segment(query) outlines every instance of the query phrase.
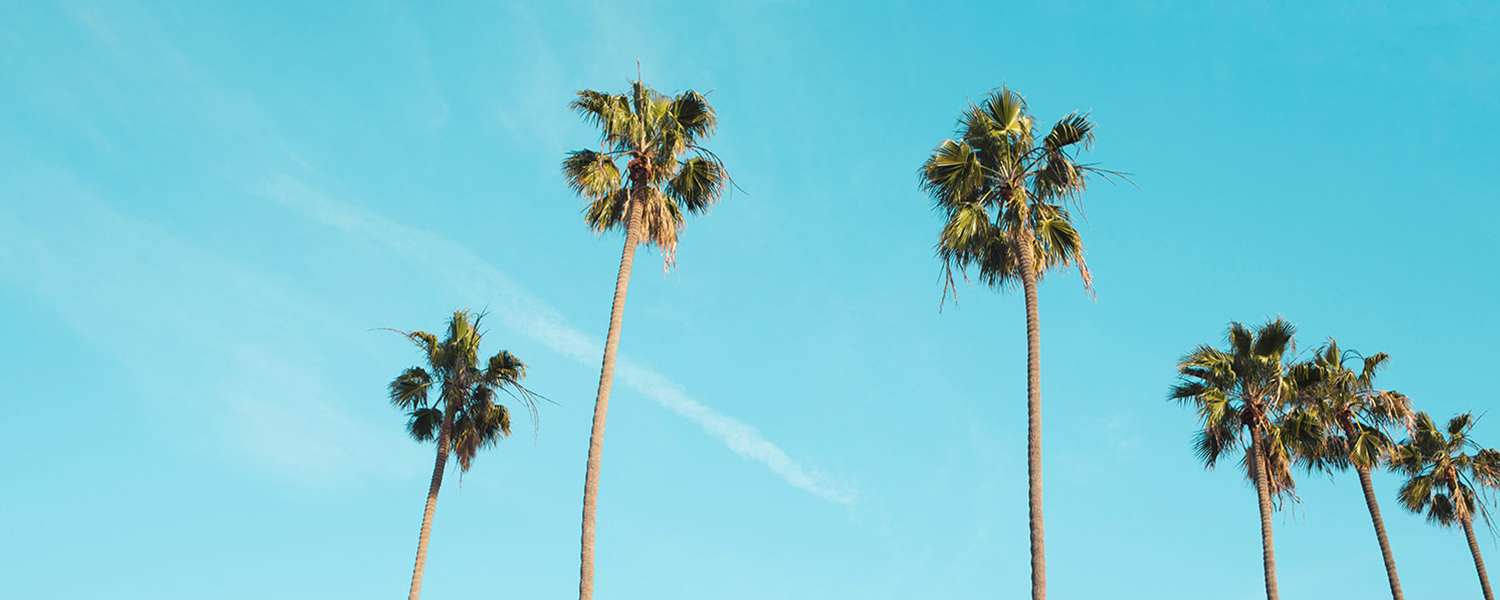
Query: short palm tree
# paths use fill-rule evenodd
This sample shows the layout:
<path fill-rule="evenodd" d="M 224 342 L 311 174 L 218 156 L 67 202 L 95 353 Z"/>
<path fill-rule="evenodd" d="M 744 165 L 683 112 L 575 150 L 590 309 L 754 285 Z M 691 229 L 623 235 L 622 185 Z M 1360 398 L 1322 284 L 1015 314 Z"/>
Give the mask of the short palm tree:
<path fill-rule="evenodd" d="M 1425 513 L 1429 521 L 1444 527 L 1460 524 L 1465 532 L 1485 600 L 1494 600 L 1472 524 L 1476 515 L 1490 523 L 1489 513 L 1478 494 L 1500 487 L 1500 451 L 1480 448 L 1469 436 L 1476 419 L 1467 413 L 1457 415 L 1448 422 L 1446 431 L 1439 429 L 1425 412 L 1419 412 L 1410 438 L 1397 447 L 1394 454 L 1393 465 L 1410 477 L 1399 491 L 1400 502 L 1409 511 L 1419 514 Z"/>
<path fill-rule="evenodd" d="M 1028 372 L 1027 386 L 1029 513 L 1033 600 L 1042 600 L 1046 593 L 1041 454 L 1040 345 L 1037 283 L 1050 270 L 1077 264 L 1086 288 L 1092 293 L 1090 275 L 1083 258 L 1083 244 L 1065 206 L 1085 190 L 1087 174 L 1114 174 L 1076 161 L 1074 153 L 1092 145 L 1094 124 L 1084 115 L 1074 113 L 1057 122 L 1040 140 L 1033 130 L 1034 119 L 1021 96 L 1007 89 L 994 91 L 978 104 L 971 103 L 959 118 L 956 137 L 940 144 L 919 171 L 921 185 L 947 220 L 938 237 L 937 253 L 943 264 L 947 290 L 954 289 L 952 273 L 956 270 L 967 279 L 971 268 L 983 284 L 1003 288 L 1019 285 L 1023 292 L 1027 324 Z"/>
<path fill-rule="evenodd" d="M 422 523 L 409 600 L 419 599 L 431 525 L 446 463 L 451 452 L 456 455 L 460 472 L 467 472 L 479 450 L 493 445 L 510 434 L 511 416 L 506 406 L 495 402 L 497 390 L 506 392 L 524 404 L 535 422 L 535 395 L 520 384 L 527 367 L 511 353 L 502 350 L 482 364 L 479 359 L 479 347 L 482 335 L 478 328 L 481 317 L 460 309 L 451 316 L 444 339 L 422 331 L 398 331 L 420 348 L 426 367 L 410 366 L 388 385 L 391 404 L 407 413 L 407 433 L 418 442 L 436 441 L 437 453 Z M 436 398 L 430 394 L 435 385 L 437 390 Z"/>
<path fill-rule="evenodd" d="M 1277 600 L 1272 522 L 1273 498 L 1290 493 L 1295 485 L 1290 472 L 1291 459 L 1280 421 L 1296 388 L 1288 362 L 1294 351 L 1295 326 L 1278 317 L 1253 330 L 1237 322 L 1231 323 L 1227 335 L 1228 347 L 1223 350 L 1202 344 L 1178 362 L 1179 382 L 1171 389 L 1170 399 L 1195 407 L 1204 426 L 1195 438 L 1195 452 L 1211 470 L 1225 454 L 1245 446 L 1242 463 L 1256 490 L 1260 517 L 1265 585 L 1268 600 Z"/>
<path fill-rule="evenodd" d="M 597 232 L 624 230 L 624 248 L 618 272 L 593 419 L 585 482 L 581 550 L 580 600 L 590 600 L 593 588 L 594 526 L 607 410 L 629 279 L 636 247 L 642 243 L 660 248 L 667 268 L 671 267 L 685 215 L 706 213 L 721 196 L 729 180 L 720 159 L 700 145 L 716 128 L 716 114 L 704 96 L 690 90 L 671 97 L 658 93 L 638 80 L 628 94 L 607 94 L 591 90 L 580 91 L 570 107 L 601 130 L 601 149 L 570 152 L 561 166 L 570 187 L 588 202 L 584 213 L 587 224 Z"/>
<path fill-rule="evenodd" d="M 1403 599 L 1393 555 L 1382 520 L 1372 482 L 1371 471 L 1389 458 L 1394 443 L 1386 432 L 1394 427 L 1409 431 L 1414 423 L 1410 400 L 1402 393 L 1374 388 L 1374 376 L 1389 362 L 1389 355 L 1380 352 L 1366 357 L 1342 348 L 1331 338 L 1312 358 L 1295 369 L 1301 373 L 1296 405 L 1285 418 L 1285 430 L 1299 461 L 1310 470 L 1343 471 L 1352 466 L 1358 475 L 1383 558 L 1394 600 Z"/>

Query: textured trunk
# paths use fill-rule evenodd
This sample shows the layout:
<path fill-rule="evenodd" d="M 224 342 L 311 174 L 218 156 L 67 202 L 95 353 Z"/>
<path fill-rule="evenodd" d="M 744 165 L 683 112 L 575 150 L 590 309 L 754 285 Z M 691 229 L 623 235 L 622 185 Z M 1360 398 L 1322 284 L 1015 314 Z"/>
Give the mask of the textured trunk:
<path fill-rule="evenodd" d="M 1267 600 L 1278 600 L 1279 596 L 1276 582 L 1272 519 L 1272 507 L 1269 489 L 1269 483 L 1262 448 L 1261 432 L 1259 426 L 1251 426 L 1252 475 L 1257 493 L 1263 550 L 1263 563 L 1265 586 Z"/>
<path fill-rule="evenodd" d="M 1017 251 L 1024 294 L 1027 326 L 1027 388 L 1028 444 L 1027 455 L 1029 492 L 1028 496 L 1029 514 L 1032 592 L 1032 600 L 1045 600 L 1046 594 L 1045 552 L 1042 500 L 1040 357 L 1039 318 L 1036 274 L 1034 266 L 1035 259 L 1029 231 L 1022 231 L 1024 237 L 1013 237 L 1010 244 Z"/>
<path fill-rule="evenodd" d="M 593 592 L 595 521 L 606 417 L 626 296 L 633 259 L 640 235 L 640 196 L 633 191 L 632 200 L 627 210 L 626 238 L 617 278 L 594 413 L 586 471 L 582 519 L 580 600 L 591 600 Z"/>
<path fill-rule="evenodd" d="M 1484 596 L 1485 600 L 1494 600 L 1493 596 L 1479 548 L 1473 529 L 1471 519 L 1464 519 L 1462 523 L 1467 539 Z"/>
<path fill-rule="evenodd" d="M 419 537 L 419 542 L 409 594 L 409 600 L 418 600 L 420 593 L 429 537 L 437 500 L 449 451 L 452 427 L 456 405 L 451 402 L 445 402 L 444 415 L 437 440 L 437 453 L 434 470 L 431 480 Z"/>
<path fill-rule="evenodd" d="M 1372 483 L 1369 468 L 1356 466 L 1356 470 L 1359 476 L 1367 505 L 1381 550 L 1384 561 L 1393 600 L 1404 600 L 1399 581 L 1393 555 L 1382 520 Z"/>

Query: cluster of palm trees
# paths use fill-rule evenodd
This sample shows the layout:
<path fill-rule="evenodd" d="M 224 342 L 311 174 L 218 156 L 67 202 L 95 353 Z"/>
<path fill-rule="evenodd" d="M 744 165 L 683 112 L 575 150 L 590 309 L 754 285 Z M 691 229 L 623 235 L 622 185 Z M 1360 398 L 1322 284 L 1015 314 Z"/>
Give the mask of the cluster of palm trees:
<path fill-rule="evenodd" d="M 1410 399 L 1397 391 L 1377 389 L 1374 378 L 1390 359 L 1384 352 L 1363 356 L 1330 339 L 1304 360 L 1295 359 L 1295 326 L 1278 317 L 1254 329 L 1237 322 L 1229 324 L 1225 349 L 1202 344 L 1177 363 L 1179 379 L 1169 396 L 1195 409 L 1203 425 L 1194 442 L 1195 452 L 1209 468 L 1240 450 L 1241 463 L 1256 492 L 1260 518 L 1265 588 L 1268 600 L 1278 599 L 1271 514 L 1278 503 L 1297 500 L 1293 470 L 1334 473 L 1353 469 L 1358 475 L 1384 562 L 1393 599 L 1403 600 L 1394 557 L 1383 523 L 1371 477 L 1372 470 L 1385 467 L 1407 478 L 1397 494 L 1401 506 L 1445 528 L 1457 524 L 1465 531 L 1485 600 L 1494 600 L 1472 526 L 1476 516 L 1489 523 L 1482 493 L 1500 487 L 1500 453 L 1480 447 L 1468 436 L 1476 420 L 1469 413 L 1459 414 L 1440 428 L 1427 413 L 1413 410 Z"/>
<path fill-rule="evenodd" d="M 586 223 L 597 233 L 623 229 L 625 240 L 614 295 L 593 419 L 585 478 L 581 546 L 580 600 L 588 600 L 593 594 L 594 528 L 607 412 L 628 286 L 636 249 L 643 244 L 661 249 L 667 269 L 672 266 L 685 215 L 706 213 L 732 182 L 718 157 L 699 143 L 712 134 L 718 120 L 706 97 L 691 90 L 672 96 L 660 94 L 637 79 L 628 94 L 609 94 L 588 90 L 579 92 L 571 108 L 601 130 L 601 147 L 571 152 L 561 165 L 568 185 L 588 202 L 584 212 Z M 466 472 L 476 451 L 509 435 L 509 411 L 494 401 L 496 390 L 505 391 L 535 413 L 537 395 L 521 386 L 525 365 L 506 351 L 493 357 L 486 368 L 478 368 L 479 316 L 458 310 L 449 321 L 448 336 L 442 340 L 420 331 L 402 332 L 424 351 L 429 369 L 411 367 L 390 384 L 390 402 L 408 413 L 408 433 L 418 441 L 437 440 L 437 457 L 423 521 L 409 599 L 419 598 L 429 532 L 444 467 L 449 451 L 458 453 L 460 469 Z M 428 402 L 427 390 L 436 382 L 441 390 L 438 401 Z"/>
<path fill-rule="evenodd" d="M 1425 414 L 1412 412 L 1405 395 L 1373 389 L 1373 375 L 1387 359 L 1382 353 L 1365 359 L 1358 371 L 1345 366 L 1350 355 L 1331 342 L 1308 361 L 1291 364 L 1293 327 L 1278 318 L 1256 332 L 1234 323 L 1228 351 L 1202 346 L 1182 361 L 1173 397 L 1196 406 L 1204 423 L 1196 449 L 1211 468 L 1224 453 L 1245 446 L 1244 463 L 1260 502 L 1268 599 L 1276 598 L 1270 514 L 1276 501 L 1293 497 L 1292 467 L 1297 463 L 1309 470 L 1355 470 L 1359 473 L 1385 558 L 1394 597 L 1402 597 L 1368 474 L 1376 467 L 1396 468 L 1412 477 L 1401 493 L 1402 505 L 1442 524 L 1464 525 L 1488 600 L 1492 600 L 1471 528 L 1474 514 L 1487 515 L 1476 493 L 1500 484 L 1500 453 L 1476 448 L 1467 436 L 1474 419 L 1463 414 L 1440 431 Z M 1047 273 L 1076 266 L 1088 293 L 1094 293 L 1081 239 L 1071 217 L 1090 177 L 1124 177 L 1077 159 L 1092 144 L 1094 125 L 1087 115 L 1072 113 L 1042 132 L 1022 96 L 1002 87 L 962 110 L 955 135 L 939 144 L 918 171 L 920 186 L 945 219 L 936 246 L 947 293 L 958 293 L 954 275 L 1002 290 L 1019 287 L 1023 293 L 1027 328 L 1027 450 L 1032 600 L 1046 599 L 1041 454 L 1040 335 L 1037 284 Z M 586 201 L 585 221 L 595 232 L 623 231 L 625 240 L 614 293 L 592 423 L 583 496 L 579 598 L 592 599 L 595 529 L 605 426 L 628 285 L 637 247 L 656 246 L 670 270 L 687 214 L 705 214 L 733 184 L 719 157 L 701 145 L 714 133 L 718 118 L 704 95 L 689 90 L 669 97 L 636 80 L 626 94 L 580 91 L 569 107 L 601 131 L 599 147 L 569 152 L 561 166 L 568 186 Z M 479 362 L 480 316 L 459 310 L 451 316 L 444 338 L 419 331 L 401 332 L 419 348 L 427 366 L 408 368 L 389 385 L 391 403 L 408 414 L 407 432 L 418 441 L 436 441 L 437 456 L 425 510 L 409 599 L 418 599 L 429 531 L 446 461 L 455 452 L 461 472 L 467 471 L 476 453 L 510 434 L 510 411 L 496 397 L 504 391 L 535 415 L 537 395 L 521 385 L 526 366 L 508 351 Z M 1407 441 L 1396 445 L 1391 435 L 1396 427 L 1406 429 Z"/>

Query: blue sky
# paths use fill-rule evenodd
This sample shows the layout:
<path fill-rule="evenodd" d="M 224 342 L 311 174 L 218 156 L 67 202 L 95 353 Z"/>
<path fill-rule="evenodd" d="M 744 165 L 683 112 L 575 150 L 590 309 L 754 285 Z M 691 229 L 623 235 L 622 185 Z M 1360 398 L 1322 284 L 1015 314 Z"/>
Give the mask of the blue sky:
<path fill-rule="evenodd" d="M 382 386 L 418 356 L 401 338 L 374 328 L 436 329 L 454 307 L 489 308 L 488 350 L 510 349 L 531 365 L 530 386 L 551 398 L 535 436 L 523 429 L 442 490 L 424 586 L 426 597 L 565 597 L 576 590 L 578 523 L 590 411 L 621 240 L 589 232 L 556 167 L 564 153 L 597 139 L 565 106 L 576 89 L 622 90 L 637 68 L 659 90 L 708 89 L 722 125 L 712 144 L 743 189 L 686 230 L 674 272 L 662 273 L 655 252 L 637 257 L 607 438 L 599 522 L 597 590 L 608 598 L 1019 598 L 1027 587 L 1024 455 L 1024 321 L 1019 297 L 966 288 L 942 313 L 932 242 L 939 224 L 916 185 L 915 168 L 949 133 L 964 102 L 1004 83 L 1024 93 L 1041 120 L 1089 110 L 1100 126 L 1093 160 L 1130 173 L 1141 188 L 1099 182 L 1084 199 L 1097 302 L 1068 274 L 1041 287 L 1048 567 L 1052 598 L 1256 598 L 1261 588 L 1254 494 L 1232 470 L 1205 472 L 1189 451 L 1193 415 L 1164 401 L 1174 360 L 1197 343 L 1218 341 L 1227 322 L 1282 315 L 1299 324 L 1304 349 L 1332 334 L 1348 347 L 1394 355 L 1382 380 L 1436 415 L 1490 408 L 1495 311 L 1498 197 L 1490 183 L 1500 135 L 1500 10 L 1492 3 L 1160 3 L 1015 5 L 783 1 L 722 4 L 662 2 L 526 3 L 430 8 L 418 3 L 8 3 L 0 6 L 0 332 L 6 343 L 0 506 L 9 589 L 24 598 L 358 598 L 396 595 L 407 586 L 433 451 L 406 439 Z M 1355 479 L 1303 477 L 1300 504 L 1276 517 L 1280 585 L 1287 598 L 1380 597 L 1387 584 Z M 1432 528 L 1394 505 L 1395 478 L 1376 476 L 1403 583 L 1410 597 L 1478 593 L 1461 533 Z M 1476 434 L 1500 444 L 1493 415 Z"/>

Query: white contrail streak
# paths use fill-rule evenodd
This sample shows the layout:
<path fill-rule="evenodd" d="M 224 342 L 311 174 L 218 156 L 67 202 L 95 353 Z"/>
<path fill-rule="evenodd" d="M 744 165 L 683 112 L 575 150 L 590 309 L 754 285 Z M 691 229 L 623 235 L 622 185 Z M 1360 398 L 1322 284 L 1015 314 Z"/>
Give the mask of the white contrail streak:
<path fill-rule="evenodd" d="M 344 230 L 360 233 L 424 265 L 442 265 L 450 285 L 491 299 L 496 310 L 491 314 L 508 327 L 580 363 L 592 366 L 602 355 L 602 342 L 571 327 L 563 316 L 537 296 L 515 284 L 504 273 L 455 242 L 431 232 L 411 227 L 330 198 L 296 179 L 284 176 L 268 185 L 267 196 L 307 218 Z M 855 503 L 855 493 L 830 483 L 814 471 L 804 467 L 750 425 L 712 409 L 689 396 L 681 386 L 660 373 L 626 359 L 619 360 L 619 379 L 627 386 L 651 398 L 668 409 L 694 423 L 742 457 L 761 462 L 790 484 L 833 502 L 848 505 Z"/>

